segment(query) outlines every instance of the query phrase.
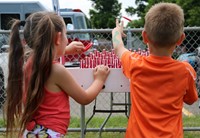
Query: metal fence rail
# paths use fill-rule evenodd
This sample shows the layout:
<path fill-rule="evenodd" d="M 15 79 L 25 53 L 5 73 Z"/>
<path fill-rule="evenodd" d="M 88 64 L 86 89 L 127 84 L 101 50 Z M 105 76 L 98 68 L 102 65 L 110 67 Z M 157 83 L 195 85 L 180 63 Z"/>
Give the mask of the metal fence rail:
<path fill-rule="evenodd" d="M 129 110 L 125 110 L 125 106 L 130 104 L 129 98 L 125 92 L 123 93 L 111 93 L 113 94 L 105 93 L 100 93 L 94 101 L 88 105 L 83 107 L 70 98 L 71 112 L 71 117 L 82 117 L 81 124 L 83 125 L 79 128 L 69 128 L 69 132 L 81 132 L 81 137 L 84 137 L 85 122 L 84 118 L 89 118 L 94 114 L 93 109 L 100 110 L 122 110 L 126 112 L 119 113 L 109 112 L 95 113 L 95 116 L 100 117 L 104 116 L 105 118 L 109 118 L 110 116 L 115 114 L 125 116 L 129 114 Z M 65 60 L 69 63 L 77 62 L 78 61 L 86 56 L 91 52 L 95 50 L 102 52 L 104 50 L 108 51 L 112 51 L 112 47 L 111 34 L 112 29 L 88 29 L 86 30 L 72 30 L 67 32 L 68 37 L 71 41 L 76 40 L 84 42 L 82 43 L 89 42 L 93 42 L 93 47 L 87 52 L 82 55 L 69 55 L 65 56 Z M 193 66 L 197 73 L 198 78 L 196 82 L 198 90 L 200 87 L 200 69 L 199 71 L 200 63 L 200 46 L 199 48 L 200 40 L 200 27 L 185 27 L 184 29 L 186 36 L 186 38 L 181 46 L 178 46 L 174 52 L 173 58 L 179 60 L 186 60 Z M 6 84 L 8 74 L 7 69 L 8 60 L 6 49 L 8 44 L 9 36 L 10 31 L 4 30 L 0 30 L 0 47 L 3 49 L 0 53 L 0 101 L 1 113 L 2 111 L 2 107 L 6 98 L 5 93 Z M 141 35 L 143 28 L 129 28 L 124 30 L 127 35 L 127 37 L 123 39 L 125 45 L 128 49 L 132 50 L 136 50 L 145 51 L 147 46 L 143 43 Z M 86 132 L 95 132 L 99 131 L 106 132 L 125 132 L 125 128 L 104 128 L 104 126 L 101 128 L 86 128 Z M 200 127 L 184 127 L 184 131 L 200 131 Z M 196 109 L 191 109 L 194 114 L 199 114 L 199 108 L 194 108 Z M 85 114 L 83 115 L 80 109 L 84 108 Z M 0 131 L 4 131 L 5 129 L 1 127 Z M 118 104 L 123 106 L 115 106 Z M 23 31 L 20 32 L 23 34 Z"/>

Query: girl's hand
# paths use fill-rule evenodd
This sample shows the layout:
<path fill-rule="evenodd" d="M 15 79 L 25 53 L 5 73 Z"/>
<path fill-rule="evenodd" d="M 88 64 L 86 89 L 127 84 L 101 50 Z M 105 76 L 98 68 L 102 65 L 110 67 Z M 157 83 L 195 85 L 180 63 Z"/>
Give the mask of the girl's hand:
<path fill-rule="evenodd" d="M 109 75 L 110 71 L 109 67 L 104 65 L 99 65 L 95 67 L 94 72 L 94 80 L 98 80 L 103 82 L 103 84 L 106 80 L 108 75 Z"/>
<path fill-rule="evenodd" d="M 66 46 L 65 50 L 65 54 L 78 54 L 83 53 L 85 48 L 82 42 L 78 41 L 74 41 L 72 42 L 67 46 Z"/>

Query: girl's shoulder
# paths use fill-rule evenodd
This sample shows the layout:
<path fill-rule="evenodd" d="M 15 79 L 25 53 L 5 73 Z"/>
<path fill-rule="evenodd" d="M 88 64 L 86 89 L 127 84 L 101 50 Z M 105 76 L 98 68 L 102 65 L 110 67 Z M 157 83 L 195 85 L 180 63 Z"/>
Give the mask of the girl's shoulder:
<path fill-rule="evenodd" d="M 55 77 L 59 79 L 68 77 L 70 74 L 70 73 L 65 66 L 61 64 L 59 62 L 52 65 L 52 67 L 51 74 Z"/>
<path fill-rule="evenodd" d="M 69 79 L 68 79 L 70 75 L 70 74 L 67 70 L 63 65 L 59 63 L 54 63 L 56 64 L 52 64 L 51 72 L 46 84 L 46 88 L 47 86 L 48 90 L 53 91 L 60 91 L 60 88 L 63 88 L 59 86 L 61 86 L 63 82 L 69 81 Z"/>
<path fill-rule="evenodd" d="M 61 72 L 66 70 L 65 66 L 58 62 L 53 62 L 52 67 L 52 71 L 55 71 L 59 73 L 61 70 Z"/>

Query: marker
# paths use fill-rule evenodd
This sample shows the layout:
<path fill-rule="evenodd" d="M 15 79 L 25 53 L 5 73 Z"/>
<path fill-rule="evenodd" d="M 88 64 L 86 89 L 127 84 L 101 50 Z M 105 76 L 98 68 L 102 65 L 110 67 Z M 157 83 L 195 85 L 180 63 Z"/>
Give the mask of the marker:
<path fill-rule="evenodd" d="M 129 21 L 130 23 L 132 20 L 124 16 L 121 17 Z"/>
<path fill-rule="evenodd" d="M 93 44 L 94 43 L 90 43 L 85 47 L 84 52 L 85 52 L 89 49 L 90 49 Z"/>

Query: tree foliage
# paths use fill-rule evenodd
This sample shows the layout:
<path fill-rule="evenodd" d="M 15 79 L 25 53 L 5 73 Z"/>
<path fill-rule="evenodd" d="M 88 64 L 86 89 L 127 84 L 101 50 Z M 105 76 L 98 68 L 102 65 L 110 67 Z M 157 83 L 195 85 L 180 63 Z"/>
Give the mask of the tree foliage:
<path fill-rule="evenodd" d="M 120 16 L 121 5 L 123 5 L 117 1 L 119 0 L 91 0 L 92 2 L 92 7 L 95 9 L 90 9 L 89 13 L 90 15 L 91 23 L 93 28 L 98 28 L 96 29 L 105 28 L 114 28 L 115 26 L 115 18 Z"/>
<path fill-rule="evenodd" d="M 152 5 L 153 5 L 160 2 L 167 2 L 176 3 L 182 7 L 184 11 L 185 17 L 185 26 L 200 26 L 200 17 L 199 19 L 200 11 L 200 1 L 198 0 L 135 0 L 136 8 L 132 7 L 129 7 L 125 10 L 130 16 L 135 15 L 136 15 L 140 18 L 138 19 L 133 21 L 128 24 L 128 26 L 133 27 L 143 27 L 144 25 L 144 18 L 146 13 Z"/>
<path fill-rule="evenodd" d="M 184 9 L 185 19 L 185 26 L 200 26 L 200 17 L 199 19 L 200 11 L 200 1 L 198 0 L 177 0 L 177 3 Z"/>
<path fill-rule="evenodd" d="M 135 0 L 135 4 L 138 6 L 136 8 L 132 7 L 128 7 L 128 8 L 124 10 L 131 16 L 136 15 L 140 18 L 138 20 L 134 20 L 128 24 L 128 26 L 138 28 L 143 26 L 144 22 L 144 18 L 146 11 L 145 13 L 146 6 L 147 8 L 146 4 L 148 0 Z"/>

